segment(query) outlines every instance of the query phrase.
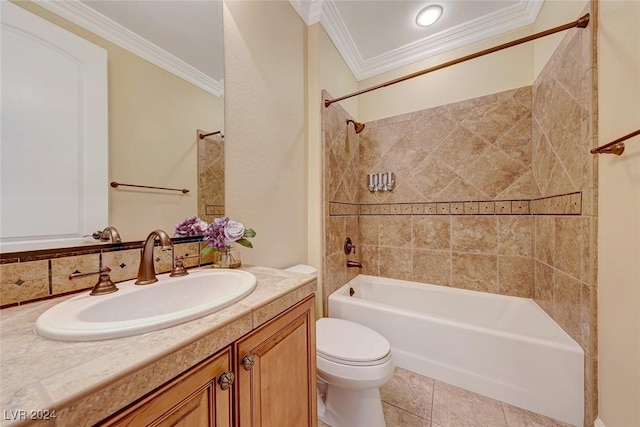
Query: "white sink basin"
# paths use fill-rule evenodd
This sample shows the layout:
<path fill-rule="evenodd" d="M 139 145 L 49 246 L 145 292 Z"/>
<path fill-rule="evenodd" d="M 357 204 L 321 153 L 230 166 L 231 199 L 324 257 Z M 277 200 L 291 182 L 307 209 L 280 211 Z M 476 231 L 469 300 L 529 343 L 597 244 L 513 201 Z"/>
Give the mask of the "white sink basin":
<path fill-rule="evenodd" d="M 168 274 L 158 275 L 158 282 L 146 285 L 135 285 L 133 280 L 116 284 L 119 290 L 113 293 L 97 296 L 91 296 L 87 293 L 62 302 L 44 312 L 37 320 L 35 330 L 38 335 L 51 339 L 67 341 L 92 341 L 131 336 L 164 328 L 189 321 L 217 311 L 242 299 L 255 289 L 257 282 L 253 274 L 240 270 L 218 270 L 209 269 L 192 271 L 186 276 L 169 278 Z"/>

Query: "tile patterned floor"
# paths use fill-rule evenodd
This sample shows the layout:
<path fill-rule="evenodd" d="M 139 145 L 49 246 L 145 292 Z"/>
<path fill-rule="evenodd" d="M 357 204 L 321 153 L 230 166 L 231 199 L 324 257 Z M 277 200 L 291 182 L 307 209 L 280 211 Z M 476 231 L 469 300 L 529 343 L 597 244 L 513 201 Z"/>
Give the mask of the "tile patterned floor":
<path fill-rule="evenodd" d="M 394 376 L 381 390 L 385 419 L 388 427 L 572 427 L 571 425 L 459 388 L 397 367 Z M 318 427 L 331 427 L 319 421 Z"/>

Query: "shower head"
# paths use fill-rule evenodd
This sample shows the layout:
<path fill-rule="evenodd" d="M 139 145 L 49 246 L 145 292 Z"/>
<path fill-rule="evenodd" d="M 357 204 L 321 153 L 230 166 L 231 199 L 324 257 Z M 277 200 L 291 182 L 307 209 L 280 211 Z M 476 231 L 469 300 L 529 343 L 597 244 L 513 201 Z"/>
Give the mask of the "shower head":
<path fill-rule="evenodd" d="M 354 126 L 356 134 L 358 134 L 364 129 L 365 125 L 365 124 L 357 122 L 353 121 L 355 120 L 348 119 L 346 122 L 347 124 L 347 126 L 350 122 L 354 124 Z"/>

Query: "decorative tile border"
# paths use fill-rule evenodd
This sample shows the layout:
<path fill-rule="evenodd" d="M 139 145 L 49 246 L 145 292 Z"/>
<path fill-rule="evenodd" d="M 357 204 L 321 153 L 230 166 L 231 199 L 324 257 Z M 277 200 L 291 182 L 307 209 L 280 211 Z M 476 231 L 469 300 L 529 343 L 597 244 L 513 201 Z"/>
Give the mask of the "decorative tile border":
<path fill-rule="evenodd" d="M 63 247 L 28 251 L 0 253 L 0 264 L 8 264 L 18 262 L 23 262 L 41 260 L 46 260 L 55 258 L 95 254 L 117 251 L 121 251 L 133 249 L 141 249 L 143 245 L 144 241 L 133 241 L 118 243 L 99 243 L 96 241 L 95 245 L 90 245 L 70 247 Z M 192 236 L 188 237 L 171 238 L 173 243 L 175 245 L 186 243 L 198 242 L 202 240 L 201 236 Z"/>
<path fill-rule="evenodd" d="M 110 276 L 115 283 L 133 279 L 137 273 L 141 247 L 143 242 L 127 242 L 129 243 L 95 245 L 88 248 L 64 248 L 16 253 L 2 254 L 0 265 L 0 309 L 27 303 L 80 292 L 91 288 L 97 281 L 97 276 L 92 276 L 72 283 L 67 276 L 75 272 L 83 272 L 96 271 L 100 268 L 107 266 L 111 268 Z M 192 256 L 201 252 L 205 244 L 200 237 L 173 238 L 173 251 L 165 253 L 163 258 L 156 262 L 156 272 L 161 273 L 170 271 L 174 255 Z M 202 266 L 211 264 L 212 260 L 210 256 L 188 259 L 188 266 Z"/>
<path fill-rule="evenodd" d="M 358 204 L 329 201 L 329 216 L 408 215 L 582 215 L 582 192 L 575 192 L 566 194 L 534 199 L 483 201 L 457 201 L 443 202 Z"/>
<path fill-rule="evenodd" d="M 8 253 L 0 253 L 0 265 L 5 264 L 10 264 L 20 262 L 25 262 L 77 256 L 96 254 L 115 250 L 116 251 L 138 248 L 142 248 L 142 241 L 131 242 L 112 244 L 102 244 L 98 243 L 83 247 L 76 247 L 56 248 L 41 250 L 24 251 Z"/>
<path fill-rule="evenodd" d="M 575 192 L 566 194 L 559 195 L 535 199 L 531 200 L 531 213 L 534 215 L 582 215 L 582 192 Z"/>
<path fill-rule="evenodd" d="M 334 202 L 329 202 L 329 216 L 355 216 L 359 215 L 359 205 L 354 203 Z"/>

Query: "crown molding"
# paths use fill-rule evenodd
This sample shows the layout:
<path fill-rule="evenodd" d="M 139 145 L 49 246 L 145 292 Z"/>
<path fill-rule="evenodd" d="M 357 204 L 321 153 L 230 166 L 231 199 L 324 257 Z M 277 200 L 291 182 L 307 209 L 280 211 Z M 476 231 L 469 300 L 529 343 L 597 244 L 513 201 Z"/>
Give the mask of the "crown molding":
<path fill-rule="evenodd" d="M 301 0 L 289 0 L 289 2 L 294 9 L 303 20 L 307 26 L 313 25 L 309 23 L 309 12 L 307 6 L 308 2 L 305 2 Z"/>
<path fill-rule="evenodd" d="M 309 26 L 319 22 L 321 17 L 323 0 L 289 0 L 290 3 L 306 24 Z"/>
<path fill-rule="evenodd" d="M 219 97 L 223 96 L 224 90 L 223 80 L 218 81 L 154 44 L 77 0 L 54 1 L 48 0 L 34 0 L 35 3 L 56 14 L 117 45 L 188 82 L 213 95 Z"/>
<path fill-rule="evenodd" d="M 544 0 L 521 0 L 516 4 L 449 29 L 405 45 L 385 53 L 365 60 L 360 53 L 337 9 L 333 0 L 324 0 L 322 10 L 322 17 L 320 21 L 356 79 L 359 81 L 403 66 L 507 32 L 533 23 L 537 17 Z"/>
<path fill-rule="evenodd" d="M 360 69 L 364 61 L 358 48 L 340 14 L 333 0 L 325 0 L 322 9 L 321 20 L 321 24 L 333 42 L 336 48 L 356 79 L 361 80 L 358 77 Z"/>
<path fill-rule="evenodd" d="M 314 24 L 320 22 L 322 13 L 324 0 L 311 0 L 310 4 L 309 17 L 311 24 Z"/>

